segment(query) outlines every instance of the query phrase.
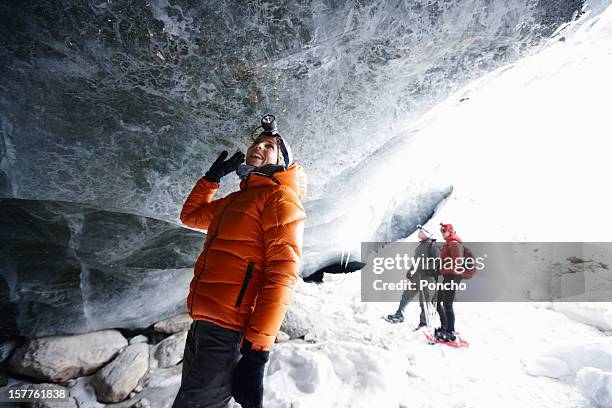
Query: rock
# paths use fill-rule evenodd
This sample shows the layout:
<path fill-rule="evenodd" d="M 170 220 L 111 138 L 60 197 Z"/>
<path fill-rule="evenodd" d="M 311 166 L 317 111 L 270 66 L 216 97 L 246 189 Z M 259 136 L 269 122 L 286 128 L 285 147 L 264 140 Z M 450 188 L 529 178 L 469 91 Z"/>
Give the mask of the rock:
<path fill-rule="evenodd" d="M 146 336 L 142 335 L 138 335 L 138 336 L 133 337 L 129 340 L 129 344 L 144 343 L 148 343 L 148 339 Z"/>
<path fill-rule="evenodd" d="M 284 319 L 281 325 L 281 330 L 291 338 L 302 338 L 312 331 L 316 327 L 316 323 L 311 315 L 308 308 L 304 308 L 300 307 L 300 296 L 295 296 L 292 305 L 288 308 Z"/>
<path fill-rule="evenodd" d="M 12 265 L 16 275 L 10 279 L 19 284 L 8 286 L 0 273 L 0 310 L 0 325 L 4 334 L 34 338 L 117 328 L 140 329 L 183 311 L 190 280 L 193 274 L 193 263 L 202 248 L 202 233 L 177 226 L 174 222 L 167 222 L 122 212 L 108 211 L 79 204 L 41 200 L 12 200 L 3 198 L 0 202 L 0 259 L 4 265 Z M 92 316 L 95 326 L 92 330 Z"/>
<path fill-rule="evenodd" d="M 189 330 L 190 326 L 193 321 L 187 312 L 159 322 L 154 325 L 153 328 L 156 332 L 160 332 L 170 334 Z"/>
<path fill-rule="evenodd" d="M 581 257 L 573 256 L 571 256 L 566 259 L 573 264 L 579 264 L 583 263 L 592 262 L 592 260 L 590 259 L 585 259 Z"/>
<path fill-rule="evenodd" d="M 148 400 L 143 398 L 143 399 L 140 400 L 133 405 L 134 408 L 150 408 L 150 404 Z"/>
<path fill-rule="evenodd" d="M 284 343 L 289 341 L 290 339 L 289 335 L 288 334 L 284 332 L 279 330 L 279 331 L 277 334 L 275 341 L 277 343 Z"/>
<path fill-rule="evenodd" d="M 57 399 L 46 400 L 44 399 L 40 399 L 30 405 L 33 408 L 77 408 L 78 406 L 74 398 L 70 397 L 70 393 L 68 389 L 64 387 L 60 386 L 56 384 L 44 384 L 33 384 L 28 386 L 28 389 L 39 390 L 53 390 L 54 394 L 56 392 L 62 393 L 60 395 L 66 396 L 66 398 L 61 400 Z"/>
<path fill-rule="evenodd" d="M 140 385 L 138 385 L 134 388 L 134 392 L 136 393 L 140 393 L 143 389 L 144 388 Z"/>
<path fill-rule="evenodd" d="M 148 362 L 149 356 L 147 344 L 137 343 L 126 347 L 124 351 L 111 362 L 104 367 L 95 374 L 90 383 L 96 391 L 96 395 L 99 401 L 104 402 L 120 402 L 127 398 L 137 385 L 139 381 L 146 372 L 148 368 Z"/>
<path fill-rule="evenodd" d="M 0 372 L 0 387 L 4 387 L 8 385 L 8 376 L 4 373 Z"/>
<path fill-rule="evenodd" d="M 155 346 L 152 351 L 152 355 L 158 361 L 158 367 L 163 368 L 169 367 L 178 364 L 182 359 L 188 331 L 184 331 L 173 335 L 163 340 Z"/>
<path fill-rule="evenodd" d="M 129 393 L 129 397 L 130 399 L 134 397 L 136 394 L 137 393 L 133 391 Z"/>
<path fill-rule="evenodd" d="M 0 341 L 0 365 L 6 360 L 7 360 L 16 348 L 17 348 L 18 344 L 16 341 L 12 340 L 3 340 L 5 341 Z"/>
<path fill-rule="evenodd" d="M 182 372 L 182 363 L 168 368 L 160 368 L 148 371 L 146 375 L 141 380 L 139 386 L 144 389 L 157 388 L 166 388 L 176 384 L 180 384 Z"/>
<path fill-rule="evenodd" d="M 9 361 L 10 368 L 16 373 L 37 378 L 45 381 L 62 382 L 72 378 L 91 374 L 114 357 L 121 349 L 127 345 L 127 341 L 117 330 L 105 330 L 86 334 L 43 337 L 30 340 L 16 350 Z"/>
<path fill-rule="evenodd" d="M 66 381 L 61 385 L 68 387 L 69 388 L 70 388 L 74 387 L 77 383 L 78 382 L 74 379 L 70 379 Z"/>

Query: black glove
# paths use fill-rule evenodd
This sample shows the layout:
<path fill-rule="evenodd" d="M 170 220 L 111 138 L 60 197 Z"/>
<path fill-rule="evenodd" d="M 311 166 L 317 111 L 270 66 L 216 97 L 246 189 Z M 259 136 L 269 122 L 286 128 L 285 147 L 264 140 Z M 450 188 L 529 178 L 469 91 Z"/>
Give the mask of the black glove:
<path fill-rule="evenodd" d="M 269 358 L 269 351 L 263 351 L 253 350 L 249 341 L 245 340 L 244 344 L 241 348 L 241 352 L 242 356 L 235 368 L 232 389 L 232 395 L 236 401 L 244 408 L 262 408 L 263 404 L 263 382 L 265 365 Z"/>
<path fill-rule="evenodd" d="M 231 158 L 226 161 L 225 160 L 228 154 L 228 151 L 223 151 L 218 157 L 207 172 L 206 172 L 204 177 L 209 181 L 219 183 L 222 177 L 234 171 L 238 168 L 239 164 L 244 161 L 245 155 L 240 152 L 236 152 Z"/>

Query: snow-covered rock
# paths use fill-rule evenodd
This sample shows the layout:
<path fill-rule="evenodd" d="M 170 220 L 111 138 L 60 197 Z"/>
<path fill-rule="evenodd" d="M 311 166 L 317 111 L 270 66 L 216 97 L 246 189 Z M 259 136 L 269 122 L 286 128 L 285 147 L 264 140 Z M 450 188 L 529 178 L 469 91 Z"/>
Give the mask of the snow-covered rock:
<path fill-rule="evenodd" d="M 559 302 L 552 305 L 553 310 L 562 313 L 571 319 L 580 322 L 593 326 L 605 331 L 612 331 L 612 303 L 608 302 Z"/>
<path fill-rule="evenodd" d="M 183 331 L 189 330 L 190 326 L 193 321 L 188 313 L 184 313 L 159 322 L 154 325 L 153 328 L 156 332 L 159 332 L 171 334 Z"/>
<path fill-rule="evenodd" d="M 612 371 L 603 371 L 599 369 L 591 367 L 587 367 L 578 371 L 576 378 L 576 386 L 586 395 L 602 408 L 612 408 Z"/>
<path fill-rule="evenodd" d="M 108 402 L 118 402 L 127 398 L 130 393 L 137 385 L 142 376 L 146 373 L 148 367 L 149 351 L 148 345 L 143 343 L 139 343 L 128 346 L 112 361 L 96 373 L 92 379 L 91 384 L 94 388 L 99 401 Z"/>
<path fill-rule="evenodd" d="M 161 341 L 161 342 L 154 346 L 151 353 L 157 362 L 157 366 L 161 368 L 169 367 L 178 364 L 183 357 L 184 349 L 188 332 L 189 331 L 184 331 L 172 335 Z"/>
<path fill-rule="evenodd" d="M 606 371 L 612 371 L 612 338 L 603 337 L 588 340 L 578 343 L 564 344 L 552 347 L 538 356 L 524 359 L 523 362 L 526 370 L 530 375 L 539 376 L 544 376 L 553 378 L 572 377 L 576 376 L 577 372 L 586 367 L 595 368 Z"/>
<path fill-rule="evenodd" d="M 38 338 L 30 340 L 16 350 L 10 360 L 10 369 L 17 373 L 48 381 L 62 382 L 68 379 L 92 373 L 110 360 L 124 347 L 128 344 L 126 339 L 117 330 L 106 330 L 76 335 L 54 336 Z"/>
<path fill-rule="evenodd" d="M 281 326 L 281 331 L 291 338 L 300 338 L 306 336 L 316 326 L 315 322 L 311 317 L 310 310 L 300 307 L 300 303 L 299 295 L 294 295 L 294 299 L 291 306 L 288 308 Z"/>
<path fill-rule="evenodd" d="M 306 283 L 300 279 L 295 290 L 292 301 L 287 311 L 281 326 L 280 330 L 288 335 L 290 339 L 302 338 L 308 341 L 322 341 L 327 339 L 334 338 L 334 321 L 326 312 L 327 304 L 321 304 L 321 294 L 329 289 L 326 287 L 311 283 Z"/>

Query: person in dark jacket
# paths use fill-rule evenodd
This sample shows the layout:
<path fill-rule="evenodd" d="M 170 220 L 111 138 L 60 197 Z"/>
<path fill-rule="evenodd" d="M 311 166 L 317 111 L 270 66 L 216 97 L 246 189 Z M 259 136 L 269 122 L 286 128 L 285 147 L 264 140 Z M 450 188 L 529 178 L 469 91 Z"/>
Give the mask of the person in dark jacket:
<path fill-rule="evenodd" d="M 416 284 L 416 289 L 406 289 L 403 293 L 397 311 L 393 314 L 387 316 L 386 320 L 392 323 L 400 323 L 404 321 L 404 317 L 403 313 L 408 303 L 417 295 L 419 295 L 420 310 L 421 308 L 419 323 L 415 330 L 428 326 L 428 314 L 426 311 L 426 306 L 432 303 L 435 292 L 425 287 L 421 290 L 420 286 L 420 281 L 427 281 L 428 284 L 437 282 L 438 271 L 437 267 L 438 263 L 433 261 L 440 257 L 440 251 L 434 239 L 429 236 L 424 229 L 419 228 L 418 236 L 420 241 L 415 250 L 414 259 L 422 258 L 422 261 L 414 273 L 410 269 L 407 273 L 406 277 Z"/>
<path fill-rule="evenodd" d="M 458 285 L 462 278 L 461 273 L 457 271 L 458 258 L 463 258 L 464 254 L 463 246 L 461 238 L 456 235 L 454 228 L 452 224 L 441 224 L 441 233 L 445 241 L 440 254 L 442 266 L 440 272 L 443 276 L 443 284 L 450 284 L 454 282 Z M 453 303 L 455 298 L 455 289 L 443 289 L 438 292 L 438 303 L 437 307 L 441 323 L 441 327 L 435 330 L 435 336 L 437 340 L 444 341 L 456 341 L 455 326 L 455 315 L 453 307 Z"/>

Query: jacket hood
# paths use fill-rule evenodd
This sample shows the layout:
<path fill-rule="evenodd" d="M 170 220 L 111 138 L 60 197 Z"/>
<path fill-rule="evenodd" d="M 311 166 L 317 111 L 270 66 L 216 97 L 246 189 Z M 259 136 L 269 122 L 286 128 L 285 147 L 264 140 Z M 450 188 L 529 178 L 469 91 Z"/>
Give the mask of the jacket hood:
<path fill-rule="evenodd" d="M 297 163 L 293 163 L 285 170 L 282 166 L 273 166 L 261 171 L 253 170 L 246 181 L 241 181 L 240 185 L 241 191 L 247 188 L 255 188 L 270 185 L 279 184 L 288 187 L 295 192 L 301 201 L 305 196 L 307 191 L 307 179 L 305 171 L 303 167 Z"/>

